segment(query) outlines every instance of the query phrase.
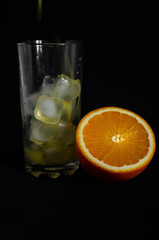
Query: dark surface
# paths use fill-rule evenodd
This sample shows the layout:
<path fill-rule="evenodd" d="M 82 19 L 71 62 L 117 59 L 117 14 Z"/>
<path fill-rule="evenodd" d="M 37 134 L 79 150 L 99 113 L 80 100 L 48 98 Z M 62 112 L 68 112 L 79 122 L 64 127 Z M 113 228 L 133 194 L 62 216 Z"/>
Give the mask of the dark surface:
<path fill-rule="evenodd" d="M 1 138 L 0 189 L 0 204 L 1 232 L 4 232 L 3 239 L 9 235 L 13 237 L 21 237 L 21 239 L 49 239 L 55 236 L 76 239 L 85 237 L 89 239 L 93 237 L 98 239 L 105 238 L 110 234 L 116 236 L 136 237 L 137 234 L 145 238 L 158 232 L 159 192 L 158 131 L 159 116 L 158 97 L 158 70 L 159 60 L 158 43 L 159 37 L 155 23 L 155 13 L 152 18 L 148 12 L 138 21 L 138 14 L 127 11 L 126 15 L 117 10 L 118 15 L 111 8 L 98 5 L 86 10 L 84 4 L 74 8 L 80 12 L 72 10 L 71 14 L 67 14 L 67 18 L 63 17 L 69 10 L 64 7 L 56 6 L 50 1 L 45 1 L 42 22 L 36 22 L 36 1 L 21 1 L 5 1 L 2 8 L 2 20 L 3 26 L 1 30 L 3 36 L 1 60 L 3 60 L 1 86 L 1 123 L 2 129 Z M 17 61 L 16 41 L 24 39 L 55 38 L 57 36 L 63 39 L 79 39 L 84 41 L 84 69 L 82 91 L 82 116 L 94 109 L 105 106 L 117 106 L 127 108 L 141 115 L 151 126 L 155 133 L 157 146 L 155 155 L 147 169 L 137 177 L 127 182 L 119 183 L 112 183 L 102 182 L 91 177 L 81 167 L 73 176 L 60 178 L 53 180 L 46 178 L 35 178 L 27 174 L 24 169 L 23 151 L 19 99 L 19 81 Z M 61 17 L 59 21 L 59 13 Z"/>

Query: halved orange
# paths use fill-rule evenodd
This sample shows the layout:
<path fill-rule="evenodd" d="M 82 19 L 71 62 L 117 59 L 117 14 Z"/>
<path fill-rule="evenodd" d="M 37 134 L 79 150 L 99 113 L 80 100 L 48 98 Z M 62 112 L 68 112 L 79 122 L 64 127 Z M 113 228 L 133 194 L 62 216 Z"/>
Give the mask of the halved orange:
<path fill-rule="evenodd" d="M 76 148 L 78 159 L 85 170 L 97 178 L 104 180 L 115 181 L 123 181 L 131 179 L 141 173 L 149 164 L 155 152 L 156 147 L 155 136 L 153 131 L 149 124 L 141 117 L 132 111 L 117 107 L 104 107 L 91 111 L 82 118 L 78 125 L 76 133 Z"/>

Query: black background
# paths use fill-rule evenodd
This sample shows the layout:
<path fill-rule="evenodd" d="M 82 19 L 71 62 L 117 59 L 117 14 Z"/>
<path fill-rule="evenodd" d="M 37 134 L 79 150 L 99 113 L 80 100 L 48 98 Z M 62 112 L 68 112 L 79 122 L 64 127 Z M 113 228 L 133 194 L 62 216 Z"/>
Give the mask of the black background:
<path fill-rule="evenodd" d="M 100 239 L 109 235 L 116 236 L 136 237 L 138 234 L 144 237 L 158 233 L 159 193 L 158 132 L 159 113 L 158 102 L 158 81 L 159 49 L 158 16 L 155 11 L 156 6 L 133 4 L 129 6 L 125 4 L 121 5 L 114 2 L 110 5 L 100 2 L 63 2 L 43 0 L 42 20 L 37 22 L 37 1 L 27 1 L 23 0 L 15 1 L 8 0 L 1 4 L 1 91 L 0 97 L 1 109 L 1 160 L 0 164 L 1 174 L 0 189 L 1 227 L 7 237 L 9 233 L 13 237 L 19 236 L 23 239 L 49 239 L 54 236 L 71 238 L 75 239 L 86 237 L 90 239 L 94 236 Z M 84 44 L 84 67 L 82 91 L 82 117 L 91 110 L 105 106 L 117 106 L 129 109 L 141 115 L 151 126 L 155 133 L 157 146 L 155 155 L 147 169 L 137 177 L 127 182 L 121 183 L 104 183 L 89 176 L 81 167 L 72 177 L 61 177 L 56 180 L 44 178 L 37 179 L 25 173 L 24 166 L 19 97 L 19 80 L 16 42 L 28 39 L 51 39 L 55 40 L 58 38 L 62 40 L 69 39 L 82 40 Z"/>

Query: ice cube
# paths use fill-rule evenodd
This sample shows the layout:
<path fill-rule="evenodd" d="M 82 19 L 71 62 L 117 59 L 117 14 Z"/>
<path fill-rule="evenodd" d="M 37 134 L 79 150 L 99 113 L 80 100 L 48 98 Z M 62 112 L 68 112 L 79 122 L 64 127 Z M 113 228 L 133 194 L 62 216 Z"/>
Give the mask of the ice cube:
<path fill-rule="evenodd" d="M 61 120 L 58 125 L 56 140 L 56 143 L 60 145 L 65 145 L 74 144 L 75 137 L 76 127 L 75 125 L 74 125 L 70 122 L 65 121 Z"/>
<path fill-rule="evenodd" d="M 51 140 L 55 137 L 57 130 L 57 124 L 51 124 L 53 125 L 46 124 L 38 120 L 34 119 L 33 119 L 31 123 L 31 133 L 30 140 L 35 143 L 39 145 L 44 144 L 42 143 L 53 141 Z"/>
<path fill-rule="evenodd" d="M 75 99 L 69 102 L 65 101 L 63 101 L 63 108 L 61 116 L 61 120 L 71 121 L 73 117 L 75 111 L 76 105 L 76 101 Z"/>
<path fill-rule="evenodd" d="M 53 94 L 55 84 L 44 84 L 46 85 L 42 85 L 40 92 L 41 96 L 42 95 L 52 96 Z"/>
<path fill-rule="evenodd" d="M 40 92 L 43 96 L 44 95 L 52 96 L 55 84 L 53 83 L 55 83 L 55 79 L 50 76 L 51 75 L 46 75 L 43 80 L 42 86 Z"/>
<path fill-rule="evenodd" d="M 55 83 L 55 79 L 49 75 L 46 75 L 43 80 L 42 86 L 50 84 L 54 84 Z"/>
<path fill-rule="evenodd" d="M 60 119 L 62 111 L 63 106 L 62 101 L 59 100 L 53 97 L 50 97 L 45 95 L 41 95 L 38 99 L 37 102 L 36 107 L 34 111 L 35 118 L 47 124 L 56 124 Z"/>
<path fill-rule="evenodd" d="M 81 80 L 74 80 L 70 78 L 64 74 L 61 74 L 60 76 L 59 74 L 56 80 L 54 91 L 53 93 L 54 97 L 62 99 L 65 101 L 71 101 L 80 95 L 81 88 L 80 81 Z"/>

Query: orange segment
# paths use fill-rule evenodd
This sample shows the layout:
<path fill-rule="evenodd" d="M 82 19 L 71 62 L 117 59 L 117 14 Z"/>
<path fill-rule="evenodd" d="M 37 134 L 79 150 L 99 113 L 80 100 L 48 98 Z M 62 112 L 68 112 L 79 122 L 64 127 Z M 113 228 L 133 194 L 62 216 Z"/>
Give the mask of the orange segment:
<path fill-rule="evenodd" d="M 86 147 L 93 156 L 106 163 L 113 166 L 121 166 L 126 165 L 133 164 L 137 162 L 147 154 L 149 145 L 148 136 L 147 132 L 139 122 L 131 117 L 123 113 L 123 114 L 118 113 L 113 111 L 111 112 L 105 112 L 90 119 L 84 129 L 83 133 L 85 145 Z M 122 153 L 126 152 L 126 156 Z M 143 144 L 143 139 L 144 141 L 144 147 Z M 112 121 L 110 120 L 112 117 Z"/>
<path fill-rule="evenodd" d="M 114 175 L 114 180 L 127 180 L 137 175 L 144 170 L 151 160 L 154 153 L 156 147 L 154 134 L 151 128 L 147 122 L 142 118 L 138 115 L 128 110 L 120 108 L 114 107 L 105 107 L 93 111 L 87 114 L 80 122 L 77 129 L 76 136 L 76 145 L 77 153 L 79 160 L 84 167 L 91 173 L 97 177 L 102 175 L 102 179 L 107 179 L 107 176 L 111 176 L 112 181 Z"/>

